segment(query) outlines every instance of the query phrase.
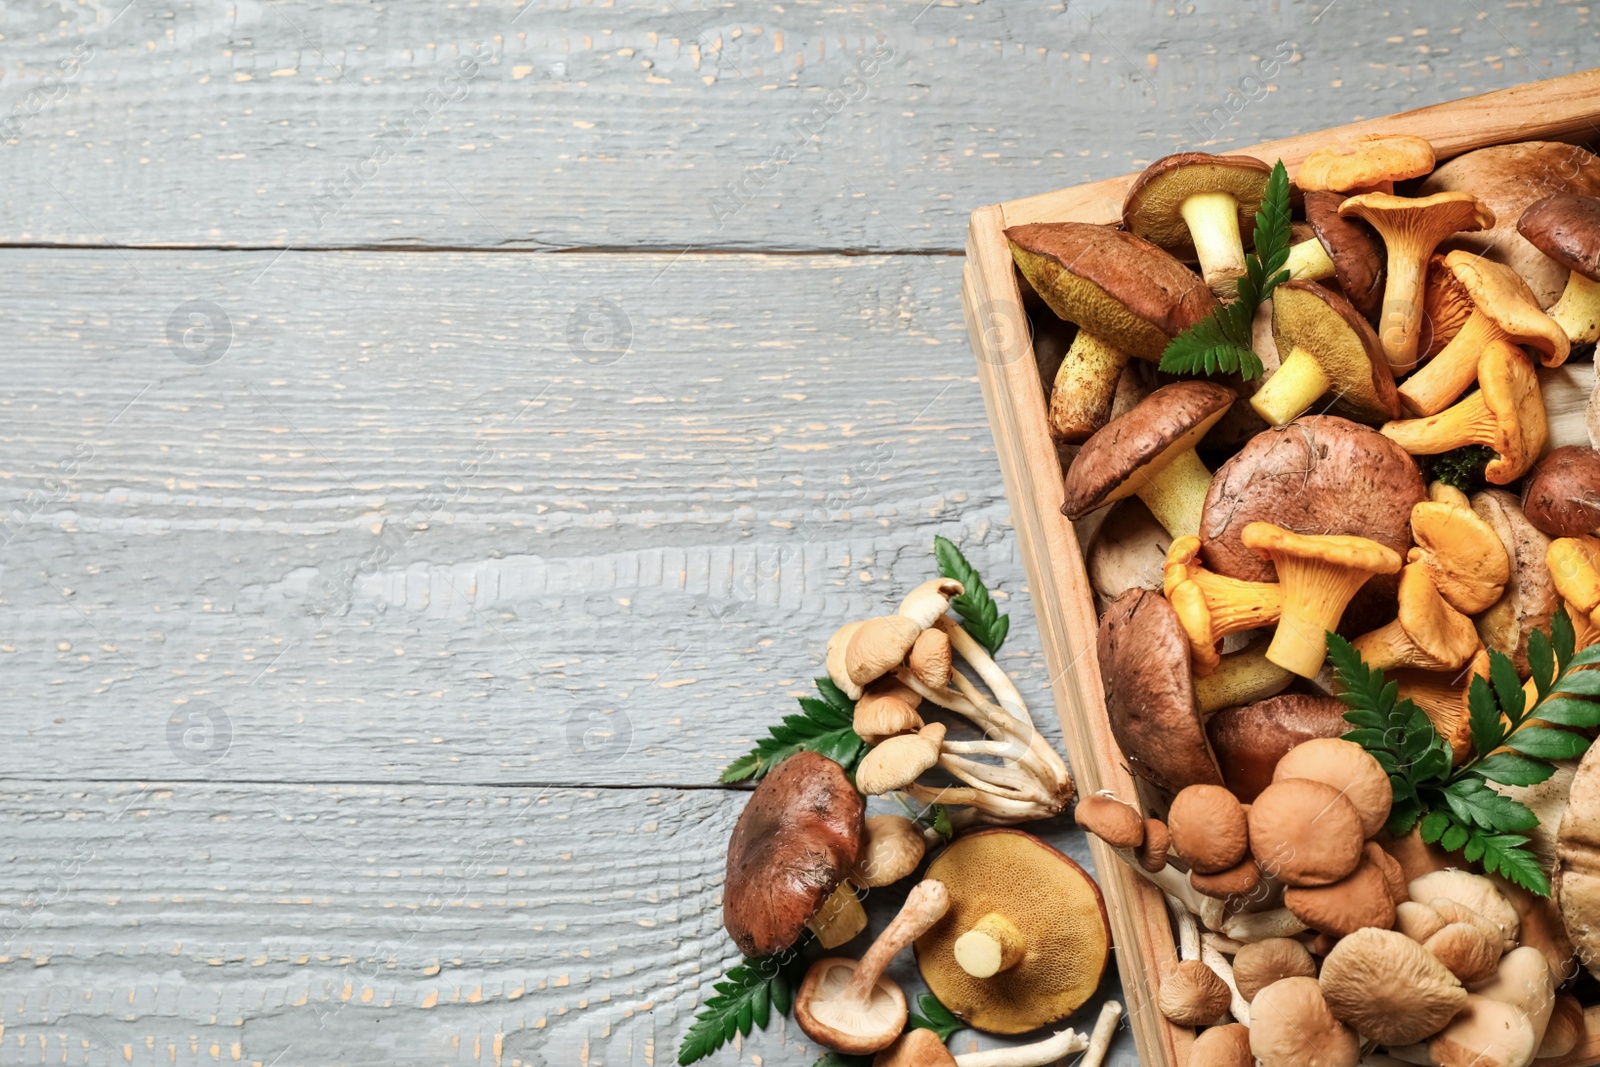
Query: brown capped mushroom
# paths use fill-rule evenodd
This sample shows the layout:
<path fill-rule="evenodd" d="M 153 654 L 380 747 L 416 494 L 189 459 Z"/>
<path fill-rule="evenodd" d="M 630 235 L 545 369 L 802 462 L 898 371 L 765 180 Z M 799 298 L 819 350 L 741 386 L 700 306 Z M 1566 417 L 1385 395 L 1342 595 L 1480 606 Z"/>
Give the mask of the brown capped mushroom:
<path fill-rule="evenodd" d="M 1361 1035 L 1384 1045 L 1410 1045 L 1440 1031 L 1467 1003 L 1468 993 L 1443 964 L 1419 944 L 1399 932 L 1362 928 L 1339 940 L 1324 959 L 1318 981 L 1331 1012 Z"/>
<path fill-rule="evenodd" d="M 1349 875 L 1361 863 L 1364 839 L 1360 817 L 1352 804 L 1331 785 L 1307 779 L 1283 779 L 1274 782 L 1259 795 L 1249 808 L 1248 823 L 1252 853 L 1269 875 L 1289 886 L 1327 886 Z"/>
<path fill-rule="evenodd" d="M 1132 849 L 1144 843 L 1145 821 L 1134 806 L 1121 801 L 1108 791 L 1082 797 L 1074 810 L 1074 820 L 1077 825 L 1119 849 Z"/>
<path fill-rule="evenodd" d="M 1395 924 L 1396 908 L 1383 872 L 1377 865 L 1364 857 L 1355 870 L 1337 882 L 1319 886 L 1290 886 L 1284 890 L 1284 906 L 1310 928 L 1341 938 L 1363 928 L 1388 929 Z"/>
<path fill-rule="evenodd" d="M 1573 344 L 1588 344 L 1600 339 L 1600 197 L 1560 193 L 1538 200 L 1525 209 L 1518 221 L 1518 232 L 1543 253 L 1570 272 L 1560 299 L 1550 307 L 1550 317 L 1558 323 Z"/>
<path fill-rule="evenodd" d="M 1187 1062 L 1188 1067 L 1255 1067 L 1255 1058 L 1250 1047 L 1249 1027 L 1238 1023 L 1230 1023 L 1225 1025 L 1210 1027 L 1204 1030 L 1196 1037 Z"/>
<path fill-rule="evenodd" d="M 838 764 L 813 752 L 800 752 L 783 761 L 762 779 L 738 819 L 729 842 L 723 902 L 725 927 L 737 946 L 748 957 L 766 956 L 789 948 L 856 862 L 863 832 L 864 801 Z"/>
<path fill-rule="evenodd" d="M 1471 496 L 1473 511 L 1494 529 L 1506 549 L 1511 565 L 1509 579 L 1502 597 L 1474 620 L 1485 646 L 1509 656 L 1522 676 L 1528 676 L 1527 643 L 1529 634 L 1536 629 L 1547 631 L 1560 600 L 1544 561 L 1551 540 L 1529 522 L 1514 495 L 1501 490 L 1487 490 Z"/>
<path fill-rule="evenodd" d="M 1428 1040 L 1425 1050 L 1426 1062 L 1437 1067 L 1526 1067 L 1533 1059 L 1538 1047 L 1532 1024 L 1525 1014 L 1511 1005 L 1475 994 L 1469 994 L 1466 1004 L 1445 1028 Z M 1417 1062 L 1416 1049 L 1408 1048 L 1391 1050 L 1411 1062 Z"/>
<path fill-rule="evenodd" d="M 1357 637 L 1351 644 L 1371 668 L 1385 671 L 1405 667 L 1433 671 L 1458 670 L 1468 665 L 1480 647 L 1479 637 L 1470 618 L 1447 603 L 1435 586 L 1428 568 L 1420 563 L 1408 563 L 1401 570 L 1397 618 L 1385 626 Z"/>
<path fill-rule="evenodd" d="M 1334 393 L 1332 407 L 1338 414 L 1376 425 L 1399 416 L 1400 406 L 1393 374 L 1372 327 L 1344 297 L 1311 281 L 1295 280 L 1280 285 L 1272 294 L 1272 331 L 1282 364 L 1252 395 L 1250 405 L 1269 425 L 1282 427 L 1301 415 L 1325 394 Z"/>
<path fill-rule="evenodd" d="M 1467 292 L 1475 309 L 1456 336 L 1432 359 L 1399 387 L 1399 396 L 1409 412 L 1419 415 L 1437 414 L 1457 399 L 1477 378 L 1480 351 L 1493 340 L 1538 348 L 1544 367 L 1561 366 L 1569 352 L 1569 342 L 1562 327 L 1541 310 L 1532 291 L 1511 268 L 1463 251 L 1452 251 L 1444 262 Z"/>
<path fill-rule="evenodd" d="M 1077 1010 L 1097 989 L 1109 957 L 1110 941 L 1103 901 L 1096 883 L 1074 861 L 1030 835 L 1014 830 L 990 830 L 958 837 L 928 868 L 928 877 L 943 880 L 949 889 L 950 906 L 946 916 L 916 940 L 916 956 L 923 977 L 939 1001 L 973 1027 L 995 1033 L 1021 1033 L 1046 1025 Z M 962 967 L 955 951 L 956 942 L 993 915 L 1000 916 L 1013 928 L 1022 945 L 1021 954 L 1002 952 L 1013 963 L 988 977 L 975 977 Z"/>
<path fill-rule="evenodd" d="M 1274 771 L 1282 758 L 1295 746 L 1315 738 L 1338 738 L 1352 728 L 1343 717 L 1345 705 L 1336 698 L 1294 693 L 1288 693 L 1247 705 L 1231 707 L 1215 714 L 1206 721 L 1205 728 L 1228 789 L 1243 803 L 1251 803 L 1272 782 Z"/>
<path fill-rule="evenodd" d="M 1182 381 L 1158 388 L 1126 414 L 1102 427 L 1082 445 L 1066 474 L 1062 513 L 1075 520 L 1096 509 L 1133 495 L 1142 500 L 1156 519 L 1175 537 L 1195 533 L 1211 476 L 1194 451 L 1195 445 L 1227 410 L 1235 398 L 1234 392 L 1211 381 Z"/>
<path fill-rule="evenodd" d="M 1409 373 L 1416 366 L 1423 287 L 1429 258 L 1440 241 L 1458 232 L 1480 230 L 1494 225 L 1494 214 L 1470 193 L 1447 192 L 1418 198 L 1405 198 L 1382 192 L 1357 195 L 1346 200 L 1339 209 L 1340 215 L 1360 217 L 1374 228 L 1385 241 L 1388 275 L 1378 336 L 1392 374 Z"/>
<path fill-rule="evenodd" d="M 1449 869 L 1428 873 L 1413 879 L 1408 887 L 1412 899 L 1429 903 L 1438 910 L 1437 900 L 1441 898 L 1458 904 L 1469 915 L 1474 915 L 1491 923 L 1500 930 L 1503 942 L 1502 947 L 1508 949 L 1516 944 L 1521 922 L 1516 911 L 1488 878 L 1465 870 Z M 1447 920 L 1456 917 L 1447 914 Z"/>
<path fill-rule="evenodd" d="M 1188 151 L 1163 157 L 1150 164 L 1129 189 L 1122 207 L 1123 228 L 1182 258 L 1196 258 L 1206 283 L 1219 298 L 1230 299 L 1235 295 L 1237 279 L 1246 273 L 1241 228 L 1250 226 L 1264 196 L 1271 168 L 1261 160 L 1246 156 L 1220 156 Z"/>
<path fill-rule="evenodd" d="M 1191 871 L 1203 874 L 1217 874 L 1234 867 L 1246 858 L 1249 846 L 1247 822 L 1244 808 L 1229 790 L 1219 785 L 1194 784 L 1180 790 L 1171 804 L 1167 823 L 1172 848 L 1187 862 Z"/>
<path fill-rule="evenodd" d="M 920 697 L 912 690 L 891 676 L 878 679 L 866 686 L 855 706 L 853 722 L 854 732 L 870 745 L 875 745 L 891 737 L 920 730 L 924 724 L 918 712 Z"/>
<path fill-rule="evenodd" d="M 1216 302 L 1200 278 L 1152 243 L 1112 227 L 1081 223 L 1036 223 L 1008 228 L 1006 235 L 1019 270 L 1057 316 L 1079 326 L 1075 339 L 1059 366 L 1050 395 L 1049 422 L 1053 436 L 1062 441 L 1082 442 L 1108 421 L 1121 375 L 1131 356 L 1157 362 L 1169 340 L 1206 316 Z"/>
<path fill-rule="evenodd" d="M 905 788 L 939 762 L 941 743 L 947 730 L 943 723 L 928 723 L 914 734 L 907 734 L 891 737 L 876 746 L 862 758 L 856 772 L 856 787 L 866 796 L 877 796 Z"/>
<path fill-rule="evenodd" d="M 1290 977 L 1317 977 L 1317 964 L 1301 941 L 1285 938 L 1269 938 L 1258 942 L 1242 945 L 1233 958 L 1233 975 L 1241 996 L 1247 1001 L 1252 1001 L 1260 990 L 1277 981 Z"/>
<path fill-rule="evenodd" d="M 1393 797 L 1393 790 L 1387 774 L 1377 760 L 1360 745 L 1338 738 L 1320 738 L 1303 742 L 1285 754 L 1274 769 L 1273 780 L 1304 779 L 1323 782 L 1338 791 L 1354 808 L 1359 818 L 1363 836 L 1371 838 L 1381 830 L 1389 816 Z"/>
<path fill-rule="evenodd" d="M 900 1034 L 908 1014 L 903 990 L 883 974 L 891 960 L 945 914 L 949 901 L 944 885 L 929 878 L 913 888 L 901 910 L 859 961 L 836 957 L 821 958 L 811 965 L 794 999 L 794 1017 L 805 1035 L 831 1050 L 853 1055 L 871 1054 L 890 1045 Z"/>
<path fill-rule="evenodd" d="M 1449 922 L 1423 942 L 1424 947 L 1443 963 L 1465 985 L 1473 985 L 1492 976 L 1501 957 L 1500 945 L 1497 938 L 1492 938 L 1480 927 L 1470 923 Z M 1542 956 L 1538 957 L 1541 967 L 1545 967 Z"/>
<path fill-rule="evenodd" d="M 1552 537 L 1573 537 L 1595 533 L 1600 527 L 1600 450 L 1577 446 L 1567 446 L 1553 450 L 1536 465 L 1524 486 L 1521 503 L 1524 515 L 1536 528 Z"/>
<path fill-rule="evenodd" d="M 1177 961 L 1160 979 L 1157 1001 L 1158 1008 L 1167 1019 L 1180 1026 L 1203 1026 L 1215 1022 L 1228 1011 L 1231 996 L 1228 987 L 1213 969 L 1199 959 Z"/>
<path fill-rule="evenodd" d="M 1251 1003 L 1250 1046 L 1262 1067 L 1356 1067 L 1361 1057 L 1359 1043 L 1354 1032 L 1334 1017 L 1316 979 L 1296 976 L 1282 979 L 1261 990 Z"/>
<path fill-rule="evenodd" d="M 866 818 L 864 836 L 859 856 L 850 873 L 850 880 L 862 888 L 876 888 L 892 884 L 912 874 L 924 856 L 927 842 L 917 824 L 900 815 L 878 815 Z"/>

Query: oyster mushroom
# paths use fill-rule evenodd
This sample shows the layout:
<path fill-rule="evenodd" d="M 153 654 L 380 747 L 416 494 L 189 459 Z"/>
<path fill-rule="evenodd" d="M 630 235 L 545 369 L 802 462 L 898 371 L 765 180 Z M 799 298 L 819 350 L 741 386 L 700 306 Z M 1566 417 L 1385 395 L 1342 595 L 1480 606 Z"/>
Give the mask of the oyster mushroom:
<path fill-rule="evenodd" d="M 1271 168 L 1261 160 L 1246 156 L 1221 156 L 1189 152 L 1162 157 L 1147 167 L 1128 191 L 1121 210 L 1124 228 L 1181 258 L 1196 258 L 1205 282 L 1217 296 L 1230 300 L 1236 293 L 1236 280 L 1246 273 L 1241 228 L 1250 225 L 1265 194 Z"/>
<path fill-rule="evenodd" d="M 1161 249 L 1135 235 L 1106 226 L 1081 223 L 1037 223 L 1008 228 L 1006 235 L 1019 271 L 1057 316 L 1078 326 L 1078 332 L 1057 369 L 1050 394 L 1049 421 L 1053 437 L 1066 442 L 1082 442 L 1107 422 L 1124 368 L 1133 356 L 1157 362 L 1168 341 L 1206 316 L 1216 303 L 1211 293 L 1197 276 Z"/>
<path fill-rule="evenodd" d="M 1340 939 L 1324 959 L 1318 981 L 1331 1013 L 1363 1036 L 1384 1045 L 1410 1045 L 1440 1031 L 1467 1005 L 1468 993 L 1452 973 L 1422 946 L 1399 932 L 1364 928 Z"/>
<path fill-rule="evenodd" d="M 1379 192 L 1356 195 L 1346 200 L 1339 209 L 1340 215 L 1360 217 L 1375 229 L 1385 242 L 1388 272 L 1379 337 L 1392 374 L 1408 373 L 1416 366 L 1423 288 L 1429 258 L 1439 243 L 1456 232 L 1481 230 L 1493 225 L 1496 218 L 1483 203 L 1469 193 L 1448 192 L 1417 198 L 1405 198 Z"/>
<path fill-rule="evenodd" d="M 821 958 L 811 965 L 794 999 L 794 1018 L 804 1033 L 819 1044 L 839 1052 L 856 1055 L 871 1054 L 890 1045 L 900 1035 L 908 1014 L 903 990 L 883 974 L 891 960 L 945 914 L 949 901 L 945 886 L 929 878 L 912 889 L 902 909 L 859 961 L 836 957 Z"/>
<path fill-rule="evenodd" d="M 1600 339 L 1600 197 L 1560 193 L 1538 200 L 1525 209 L 1518 221 L 1518 232 L 1543 253 L 1570 272 L 1560 299 L 1550 307 L 1550 317 L 1556 321 L 1573 344 L 1588 344 Z"/>

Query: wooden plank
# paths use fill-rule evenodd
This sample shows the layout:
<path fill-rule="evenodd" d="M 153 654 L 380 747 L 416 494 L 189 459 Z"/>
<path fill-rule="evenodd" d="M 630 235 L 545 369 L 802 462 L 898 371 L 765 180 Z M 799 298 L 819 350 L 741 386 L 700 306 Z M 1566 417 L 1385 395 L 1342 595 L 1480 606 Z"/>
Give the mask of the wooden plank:
<path fill-rule="evenodd" d="M 637 0 L 396 6 L 375 20 L 367 4 L 248 0 L 219 9 L 197 1 L 5 6 L 0 118 L 7 178 L 0 192 L 0 242 L 220 246 L 347 246 L 959 249 L 971 207 L 1121 174 L 1165 153 L 1209 142 L 1232 147 L 1600 65 L 1590 6 L 1573 0 L 1530 8 L 1518 0 L 1447 6 L 1425 0 L 1264 5 L 1089 2 L 1039 8 L 881 0 L 701 3 Z M 455 63 L 483 48 L 493 57 L 451 81 Z"/>
<path fill-rule="evenodd" d="M 1039 650 L 956 301 L 959 260 L 927 257 L 565 256 L 553 273 L 520 256 L 125 252 L 16 249 L 0 255 L 12 288 L 4 321 L 16 359 L 1 384 L 0 658 L 12 735 L 0 758 L 0 775 L 36 778 L 168 777 L 297 781 L 707 783 L 810 688 L 828 635 L 844 621 L 881 612 L 931 573 L 934 533 L 960 538 L 1015 618 L 1003 661 L 1053 733 Z M 200 298 L 231 316 L 233 343 L 216 364 L 191 367 L 164 338 L 169 312 Z M 629 321 L 633 348 L 622 358 L 567 347 L 573 309 L 603 293 Z"/>
<path fill-rule="evenodd" d="M 721 926 L 720 888 L 724 842 L 744 798 L 728 791 L 413 788 L 12 783 L 0 795 L 0 816 L 8 827 L 0 880 L 0 1020 L 5 1062 L 182 1066 L 234 1062 L 283 1067 L 330 1064 L 659 1065 L 674 1062 L 677 1044 L 708 987 L 737 956 Z M 818 1051 L 786 1020 L 705 1062 L 812 1063 Z M 904 887 L 869 902 L 877 929 L 898 906 Z M 1086 858 L 1080 834 L 1058 825 L 1050 839 L 1082 861 Z M 909 953 L 892 971 L 911 991 L 922 989 Z M 1138 1062 L 1124 1035 L 1109 1062 L 1128 1067 Z M 981 1042 L 968 1030 L 952 1041 L 961 1052 Z M 1091 1023 L 1098 1001 L 1072 1020 L 1081 1030 Z"/>

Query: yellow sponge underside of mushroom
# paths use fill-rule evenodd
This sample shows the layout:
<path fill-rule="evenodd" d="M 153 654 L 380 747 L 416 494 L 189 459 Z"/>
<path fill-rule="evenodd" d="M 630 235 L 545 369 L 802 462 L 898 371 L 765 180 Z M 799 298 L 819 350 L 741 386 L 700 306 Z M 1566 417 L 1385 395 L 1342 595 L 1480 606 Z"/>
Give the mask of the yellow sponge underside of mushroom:
<path fill-rule="evenodd" d="M 1272 306 L 1272 330 L 1279 353 L 1286 356 L 1295 346 L 1304 349 L 1321 364 L 1331 384 L 1329 391 L 1337 395 L 1337 403 L 1366 417 L 1390 418 L 1390 403 L 1374 383 L 1373 355 L 1363 345 L 1361 336 L 1336 310 L 1308 289 L 1281 288 L 1274 291 Z"/>
<path fill-rule="evenodd" d="M 972 1027 L 994 1033 L 1024 1033 L 1068 1016 L 1096 992 L 1109 958 L 1110 940 L 1103 900 L 1096 884 L 1076 862 L 1030 835 L 1014 830 L 991 830 L 959 837 L 930 865 L 926 877 L 943 881 L 951 903 L 944 918 L 916 942 L 916 955 L 923 978 L 938 999 Z M 1021 962 L 989 978 L 973 978 L 956 963 L 954 942 L 991 912 L 1003 915 L 1018 929 L 1026 943 Z"/>
<path fill-rule="evenodd" d="M 1160 328 L 1131 311 L 1098 285 L 1061 267 L 1054 259 L 1034 253 L 1012 244 L 1013 257 L 1024 275 L 1055 314 L 1126 353 L 1149 360 L 1158 360 L 1170 339 Z"/>

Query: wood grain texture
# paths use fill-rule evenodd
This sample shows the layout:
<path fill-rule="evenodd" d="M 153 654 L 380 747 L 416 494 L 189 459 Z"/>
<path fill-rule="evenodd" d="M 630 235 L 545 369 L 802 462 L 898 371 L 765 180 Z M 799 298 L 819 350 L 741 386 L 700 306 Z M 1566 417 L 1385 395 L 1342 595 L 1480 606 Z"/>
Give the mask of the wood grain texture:
<path fill-rule="evenodd" d="M 774 4 L 635 0 L 583 5 L 546 0 L 415 6 L 280 0 L 48 3 L 5 6 L 0 119 L 7 179 L 0 191 L 0 240 L 13 243 L 348 246 L 959 249 L 973 207 L 1129 172 L 1161 154 L 1209 142 L 1235 147 L 1598 65 L 1600 47 L 1586 3 L 1284 2 L 981 4 L 871 0 Z M 476 72 L 449 82 L 455 63 L 483 48 L 493 55 Z"/>
<path fill-rule="evenodd" d="M 399 1063 L 614 1067 L 669 1064 L 708 984 L 738 957 L 721 926 L 722 845 L 743 800 L 729 791 L 406 788 L 367 786 L 228 786 L 175 783 L 91 785 L 11 782 L 0 794 L 0 817 L 8 828 L 0 873 L 0 1058 L 5 1063 L 177 1065 L 243 1063 L 281 1067 Z M 710 1063 L 811 1064 L 818 1053 L 791 1022 L 779 1020 Z M 904 898 L 903 886 L 872 902 L 876 931 Z M 1086 863 L 1082 835 L 1057 827 L 1051 840 Z M 891 973 L 913 990 L 922 988 L 908 953 Z M 952 1041 L 957 1051 L 996 1043 L 966 1031 Z M 1111 1062 L 1132 1065 L 1131 1044 Z M 1073 1020 L 1082 1029 L 1098 1001 Z"/>

